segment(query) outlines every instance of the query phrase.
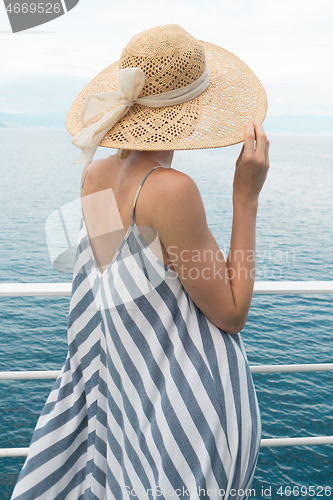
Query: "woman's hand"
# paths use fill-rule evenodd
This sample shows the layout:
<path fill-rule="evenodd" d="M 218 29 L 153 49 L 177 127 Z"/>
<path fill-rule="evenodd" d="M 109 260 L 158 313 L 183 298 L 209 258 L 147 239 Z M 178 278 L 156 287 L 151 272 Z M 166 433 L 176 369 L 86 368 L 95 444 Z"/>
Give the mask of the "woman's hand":
<path fill-rule="evenodd" d="M 254 122 L 249 122 L 246 127 L 245 138 L 244 144 L 236 164 L 233 185 L 233 203 L 257 203 L 259 195 L 266 178 L 269 167 L 269 158 L 268 153 L 270 144 L 263 128 L 259 121 L 255 120 Z"/>

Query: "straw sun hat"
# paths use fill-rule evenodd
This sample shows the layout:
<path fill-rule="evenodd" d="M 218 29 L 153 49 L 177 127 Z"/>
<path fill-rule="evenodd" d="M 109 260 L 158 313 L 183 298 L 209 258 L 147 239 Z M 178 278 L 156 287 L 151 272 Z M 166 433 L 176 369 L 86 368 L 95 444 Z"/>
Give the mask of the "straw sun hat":
<path fill-rule="evenodd" d="M 178 25 L 163 25 L 144 31 L 134 36 L 123 50 L 120 60 L 106 67 L 86 85 L 73 102 L 66 116 L 66 128 L 74 137 L 71 142 L 81 149 L 81 155 L 75 163 L 85 163 L 91 160 L 98 146 L 134 150 L 184 150 L 223 147 L 244 141 L 245 123 L 255 119 L 263 122 L 267 111 L 267 97 L 261 82 L 247 65 L 236 56 L 225 49 L 211 43 L 197 40 Z"/>

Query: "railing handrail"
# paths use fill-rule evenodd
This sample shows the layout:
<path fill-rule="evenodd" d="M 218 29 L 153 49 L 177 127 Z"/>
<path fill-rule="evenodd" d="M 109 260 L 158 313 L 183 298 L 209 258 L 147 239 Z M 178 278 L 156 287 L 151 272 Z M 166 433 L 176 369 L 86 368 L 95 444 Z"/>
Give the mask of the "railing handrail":
<path fill-rule="evenodd" d="M 310 436 L 312 437 L 280 438 L 267 438 L 261 439 L 260 447 L 269 447 L 292 446 L 297 446 L 301 445 L 306 446 L 312 445 L 329 444 L 333 444 L 333 436 Z M 0 457 L 16 457 L 27 456 L 28 450 L 30 448 L 0 448 Z"/>
<path fill-rule="evenodd" d="M 252 373 L 290 373 L 294 372 L 333 371 L 333 363 L 320 363 L 316 364 L 289 364 L 281 365 L 283 364 L 271 365 L 250 365 L 249 368 Z M 56 379 L 60 373 L 60 370 L 31 371 L 27 370 L 22 370 L 18 371 L 0 371 L 0 380 L 26 380 L 49 379 Z"/>
<path fill-rule="evenodd" d="M 256 281 L 254 284 L 254 294 L 333 294 L 333 280 L 327 281 L 297 281 L 276 280 L 272 281 Z M 71 294 L 72 282 L 56 283 L 18 283 L 2 282 L 0 285 L 0 296 L 6 296 L 10 297 L 17 296 L 68 296 Z"/>

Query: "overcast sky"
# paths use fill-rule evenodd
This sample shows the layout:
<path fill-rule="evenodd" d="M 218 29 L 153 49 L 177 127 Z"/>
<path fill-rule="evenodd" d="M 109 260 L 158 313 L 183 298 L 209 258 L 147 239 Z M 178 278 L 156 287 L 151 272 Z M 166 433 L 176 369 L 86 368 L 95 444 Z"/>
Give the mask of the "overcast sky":
<path fill-rule="evenodd" d="M 179 24 L 198 39 L 210 41 L 225 48 L 244 60 L 257 75 L 267 91 L 269 108 L 268 113 L 272 115 L 299 114 L 333 115 L 333 0 L 327 0 L 141 0 L 80 0 L 77 6 L 63 16 L 41 26 L 13 35 L 2 1 L 0 7 L 0 111 L 14 113 L 29 112 L 67 111 L 77 94 L 99 71 L 119 59 L 122 49 L 134 34 L 157 25 L 172 23 Z"/>

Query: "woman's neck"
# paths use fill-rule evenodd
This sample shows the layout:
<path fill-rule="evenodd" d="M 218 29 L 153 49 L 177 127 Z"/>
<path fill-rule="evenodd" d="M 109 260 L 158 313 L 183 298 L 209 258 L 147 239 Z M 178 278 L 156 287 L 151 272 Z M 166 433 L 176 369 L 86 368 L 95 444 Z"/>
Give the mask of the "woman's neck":
<path fill-rule="evenodd" d="M 158 162 L 162 166 L 166 167 L 170 167 L 174 156 L 174 151 L 133 151 L 130 156 L 132 161 L 136 161 L 145 159 Z"/>

